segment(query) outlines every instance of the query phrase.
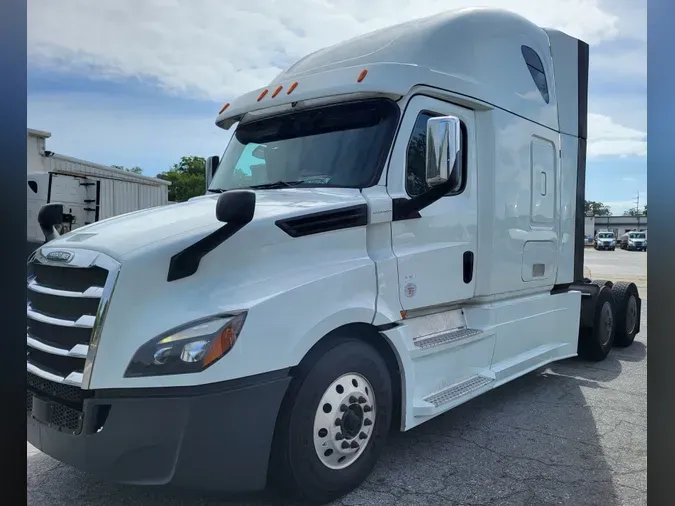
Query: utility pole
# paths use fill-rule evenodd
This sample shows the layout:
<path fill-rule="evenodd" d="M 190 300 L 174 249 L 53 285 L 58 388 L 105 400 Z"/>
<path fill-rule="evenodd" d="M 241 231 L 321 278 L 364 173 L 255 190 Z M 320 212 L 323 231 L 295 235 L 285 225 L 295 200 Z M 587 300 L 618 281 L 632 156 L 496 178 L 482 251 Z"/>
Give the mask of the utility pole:
<path fill-rule="evenodd" d="M 636 205 L 637 225 L 637 230 L 639 233 L 640 229 L 640 210 L 639 206 L 640 196 L 639 192 L 637 194 L 636 201 Z"/>

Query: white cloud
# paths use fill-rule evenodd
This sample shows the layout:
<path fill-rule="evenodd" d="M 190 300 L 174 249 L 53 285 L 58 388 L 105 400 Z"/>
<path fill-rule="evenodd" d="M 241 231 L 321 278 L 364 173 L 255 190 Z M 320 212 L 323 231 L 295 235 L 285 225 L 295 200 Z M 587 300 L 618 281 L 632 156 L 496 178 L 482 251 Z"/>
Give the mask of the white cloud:
<path fill-rule="evenodd" d="M 455 8 L 474 5 L 476 0 L 369 0 L 288 0 L 272 2 L 263 0 L 73 0 L 28 0 L 28 47 L 29 65 L 98 79 L 137 78 L 156 83 L 161 90 L 191 98 L 203 98 L 220 102 L 265 84 L 285 68 L 309 52 L 377 28 Z M 65 122 L 69 131 L 82 131 L 77 149 L 87 150 L 84 140 L 93 137 L 92 123 L 107 132 L 108 145 L 95 144 L 97 153 L 106 158 L 119 153 L 121 144 L 128 153 L 144 145 L 172 152 L 180 146 L 212 153 L 209 142 L 219 133 L 211 117 L 187 119 L 161 112 L 150 121 L 125 103 L 98 104 L 84 96 L 82 104 L 75 101 L 75 96 L 52 96 L 49 103 L 44 97 L 28 99 L 34 118 L 41 118 L 35 128 L 53 128 L 74 139 L 73 134 L 63 132 Z M 511 9 L 542 25 L 553 26 L 598 46 L 592 50 L 591 75 L 602 75 L 602 80 L 640 78 L 646 70 L 640 48 L 622 52 L 611 49 L 611 41 L 625 36 L 642 42 L 646 33 L 645 7 L 633 0 L 482 0 L 482 5 Z M 590 97 L 589 157 L 616 155 L 646 155 L 646 115 L 635 96 L 615 100 L 608 96 Z M 93 110 L 106 117 L 105 124 L 93 115 Z M 145 126 L 163 131 L 149 135 Z"/>
<path fill-rule="evenodd" d="M 595 75 L 604 81 L 609 81 L 616 79 L 634 78 L 646 83 L 647 75 L 647 59 L 646 44 L 640 44 L 635 48 L 627 51 L 609 50 L 594 52 L 591 57 L 593 66 L 592 71 Z"/>
<path fill-rule="evenodd" d="M 647 98 L 646 94 L 640 94 L 616 93 L 610 94 L 606 93 L 604 94 L 594 94 L 589 97 L 589 110 L 594 113 L 606 116 L 611 117 L 613 121 L 622 125 L 638 130 L 643 131 L 647 131 Z"/>
<path fill-rule="evenodd" d="M 588 157 L 615 156 L 646 156 L 647 152 L 647 146 L 646 133 L 639 130 L 623 126 L 614 122 L 610 117 L 601 114 L 589 113 L 588 118 Z"/>
<path fill-rule="evenodd" d="M 273 2 L 262 0 L 142 0 L 28 0 L 28 51 L 30 64 L 88 75 L 92 73 L 104 78 L 135 77 L 155 80 L 165 90 L 189 96 L 221 101 L 263 85 L 291 63 L 309 52 L 377 28 L 459 7 L 476 5 L 474 0 L 428 0 L 423 3 L 411 0 L 321 0 L 292 0 Z M 559 28 L 592 44 L 618 36 L 619 17 L 598 5 L 597 0 L 483 0 L 482 5 L 507 8 L 524 15 L 539 24 Z"/>

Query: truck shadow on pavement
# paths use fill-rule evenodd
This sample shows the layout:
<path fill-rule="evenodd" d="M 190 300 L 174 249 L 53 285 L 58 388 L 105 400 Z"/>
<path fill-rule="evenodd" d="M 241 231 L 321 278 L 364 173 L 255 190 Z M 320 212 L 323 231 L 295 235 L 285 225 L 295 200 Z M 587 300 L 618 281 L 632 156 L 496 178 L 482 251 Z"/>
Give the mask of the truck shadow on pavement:
<path fill-rule="evenodd" d="M 409 432 L 393 434 L 375 470 L 361 487 L 336 503 L 345 505 L 538 505 L 561 504 L 614 506 L 624 503 L 646 503 L 646 378 L 636 382 L 644 392 L 631 390 L 632 373 L 629 368 L 646 359 L 646 345 L 638 341 L 626 350 L 615 349 L 605 361 L 596 364 L 570 359 L 536 371 L 465 404 Z M 57 506 L 95 503 L 101 505 L 137 504 L 147 506 L 169 506 L 182 504 L 259 506 L 286 503 L 270 497 L 225 502 L 216 497 L 159 489 L 107 484 L 38 453 L 28 457 L 28 504 Z"/>

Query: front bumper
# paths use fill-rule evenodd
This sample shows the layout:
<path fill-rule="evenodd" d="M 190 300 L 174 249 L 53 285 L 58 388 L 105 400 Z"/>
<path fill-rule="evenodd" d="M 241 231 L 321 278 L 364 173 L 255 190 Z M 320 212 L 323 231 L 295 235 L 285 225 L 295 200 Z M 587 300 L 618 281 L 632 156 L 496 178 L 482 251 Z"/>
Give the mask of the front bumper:
<path fill-rule="evenodd" d="M 79 422 L 66 431 L 56 426 L 60 419 L 57 414 L 63 412 L 61 402 L 39 390 L 33 389 L 28 391 L 27 424 L 27 439 L 34 446 L 55 459 L 113 482 L 147 485 L 167 485 L 235 494 L 262 490 L 266 484 L 268 464 L 277 414 L 291 378 L 285 370 L 259 376 L 199 387 L 98 391 L 83 399 Z"/>

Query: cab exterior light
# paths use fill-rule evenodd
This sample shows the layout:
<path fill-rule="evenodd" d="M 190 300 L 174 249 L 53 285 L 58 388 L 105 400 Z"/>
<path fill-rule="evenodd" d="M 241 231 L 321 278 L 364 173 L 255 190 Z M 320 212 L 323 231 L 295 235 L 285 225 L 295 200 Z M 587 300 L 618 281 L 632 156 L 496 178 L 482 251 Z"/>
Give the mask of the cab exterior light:
<path fill-rule="evenodd" d="M 195 321 L 162 334 L 147 342 L 136 351 L 125 372 L 125 377 L 141 377 L 193 373 L 199 373 L 216 362 L 230 351 L 235 344 L 246 318 L 246 311 L 235 314 L 218 315 Z"/>

